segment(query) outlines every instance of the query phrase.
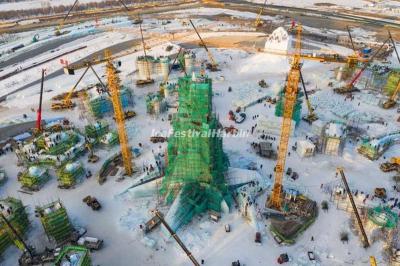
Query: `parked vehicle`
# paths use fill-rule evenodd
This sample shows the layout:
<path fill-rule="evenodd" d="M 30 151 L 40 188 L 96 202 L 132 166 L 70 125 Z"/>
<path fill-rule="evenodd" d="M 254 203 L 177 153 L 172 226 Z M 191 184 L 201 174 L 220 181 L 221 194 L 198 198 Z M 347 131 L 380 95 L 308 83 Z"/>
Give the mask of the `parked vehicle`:
<path fill-rule="evenodd" d="M 280 254 L 280 255 L 277 260 L 278 263 L 281 264 L 288 262 L 289 262 L 289 257 L 287 253 L 284 253 Z"/>
<path fill-rule="evenodd" d="M 387 194 L 386 196 L 386 189 L 384 188 L 375 188 L 374 195 L 375 193 L 375 197 L 380 198 L 386 198 Z"/>
<path fill-rule="evenodd" d="M 96 238 L 92 237 L 81 237 L 77 242 L 78 245 L 83 246 L 91 250 L 98 250 L 102 247 L 103 243 L 103 240 L 100 240 Z"/>
<path fill-rule="evenodd" d="M 99 210 L 101 207 L 101 205 L 95 197 L 89 196 L 85 196 L 87 197 L 83 198 L 83 202 L 87 204 L 88 206 L 92 208 L 92 210 Z"/>
<path fill-rule="evenodd" d="M 260 232 L 256 232 L 255 238 L 255 242 L 259 244 L 263 243 L 262 242 L 261 237 L 261 233 Z"/>
<path fill-rule="evenodd" d="M 225 227 L 225 232 L 230 232 L 231 230 L 231 228 L 229 224 L 225 224 L 224 229 Z"/>
<path fill-rule="evenodd" d="M 164 143 L 167 139 L 165 137 L 157 136 L 151 136 L 150 139 L 151 142 L 154 143 L 160 143 L 158 142 Z"/>

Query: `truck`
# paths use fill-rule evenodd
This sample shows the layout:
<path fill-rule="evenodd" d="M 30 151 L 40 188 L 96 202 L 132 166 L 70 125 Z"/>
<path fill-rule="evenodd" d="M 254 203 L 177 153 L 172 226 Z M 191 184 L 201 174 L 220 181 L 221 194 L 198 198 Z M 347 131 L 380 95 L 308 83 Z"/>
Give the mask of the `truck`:
<path fill-rule="evenodd" d="M 83 246 L 91 250 L 98 250 L 102 247 L 103 243 L 103 240 L 100 240 L 96 238 L 92 237 L 81 237 L 77 242 L 78 245 Z"/>

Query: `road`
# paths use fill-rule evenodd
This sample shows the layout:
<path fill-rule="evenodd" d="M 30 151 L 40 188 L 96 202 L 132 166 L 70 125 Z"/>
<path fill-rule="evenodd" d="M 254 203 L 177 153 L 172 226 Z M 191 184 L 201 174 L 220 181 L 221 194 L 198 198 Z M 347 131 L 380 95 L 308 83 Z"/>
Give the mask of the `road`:
<path fill-rule="evenodd" d="M 97 51 L 71 64 L 72 67 L 83 62 L 92 60 L 94 58 L 98 59 L 102 59 L 104 57 L 104 53 L 106 49 L 110 50 L 112 54 L 117 54 L 121 52 L 129 49 L 139 44 L 140 39 L 135 39 L 116 44 Z M 37 80 L 23 86 L 19 88 L 0 97 L 0 102 L 4 101 L 9 96 L 16 93 L 26 89 L 32 86 L 40 84 L 41 80 L 42 79 L 37 79 Z M 51 79 L 64 74 L 63 68 L 45 76 L 47 77 L 45 78 L 47 79 Z"/>
<path fill-rule="evenodd" d="M 78 39 L 83 37 L 85 37 L 81 35 L 79 36 L 68 36 L 50 41 L 43 45 L 40 45 L 40 40 L 37 47 L 25 52 L 23 52 L 5 61 L 1 61 L 0 64 L 0 69 L 3 68 L 10 66 L 17 63 L 20 63 L 28 59 L 32 58 L 32 55 L 38 55 L 55 49 L 59 47 L 60 46 Z"/>

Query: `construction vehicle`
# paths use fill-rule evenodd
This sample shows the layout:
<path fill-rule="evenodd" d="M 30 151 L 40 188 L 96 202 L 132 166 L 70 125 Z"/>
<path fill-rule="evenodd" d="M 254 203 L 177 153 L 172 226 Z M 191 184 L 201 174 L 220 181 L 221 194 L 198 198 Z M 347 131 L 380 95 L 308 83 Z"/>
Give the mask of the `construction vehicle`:
<path fill-rule="evenodd" d="M 195 258 L 191 253 L 180 239 L 176 233 L 169 225 L 165 220 L 163 214 L 157 210 L 155 210 L 154 213 L 160 220 L 170 234 L 175 240 L 183 250 L 189 258 L 193 264 L 193 265 L 197 266 L 201 266 L 200 265 Z"/>
<path fill-rule="evenodd" d="M 379 198 L 384 199 L 387 197 L 386 189 L 384 188 L 375 188 L 374 193 L 375 197 Z"/>
<path fill-rule="evenodd" d="M 350 202 L 357 220 L 358 225 L 362 235 L 364 244 L 364 248 L 366 248 L 370 246 L 369 241 L 367 236 L 360 216 L 357 208 L 355 204 L 353 196 L 351 191 L 348 185 L 348 183 L 344 173 L 344 169 L 342 167 L 338 167 L 337 170 L 340 174 L 341 176 L 342 182 L 344 185 L 347 193 L 349 197 Z"/>
<path fill-rule="evenodd" d="M 92 208 L 92 210 L 96 211 L 100 209 L 101 209 L 101 205 L 97 199 L 96 198 L 89 195 L 90 196 L 86 196 L 82 201 L 88 205 L 88 206 Z"/>
<path fill-rule="evenodd" d="M 394 42 L 391 35 L 389 30 L 388 32 L 389 36 L 375 52 L 371 57 L 370 59 L 365 62 L 363 66 L 358 72 L 351 80 L 348 84 L 343 87 L 333 89 L 335 90 L 333 91 L 339 94 L 345 94 L 357 91 L 360 91 L 354 86 L 356 81 L 360 78 L 363 72 L 368 68 L 370 64 L 375 58 L 386 44 L 388 41 L 392 41 L 393 44 Z M 397 51 L 396 46 L 394 46 L 397 56 Z M 398 58 L 398 59 L 400 63 L 400 58 Z"/>
<path fill-rule="evenodd" d="M 287 253 L 281 253 L 277 260 L 278 265 L 279 264 L 283 264 L 290 261 L 290 259 Z"/>
<path fill-rule="evenodd" d="M 147 74 L 146 79 L 142 80 L 143 79 L 139 79 L 136 81 L 136 85 L 141 86 L 145 85 L 152 84 L 154 83 L 154 79 L 151 78 L 150 69 L 150 65 L 146 52 L 146 48 L 143 35 L 142 27 L 142 23 L 139 23 L 140 32 L 141 36 L 142 47 L 143 47 L 144 58 L 146 65 L 147 70 L 146 73 Z"/>
<path fill-rule="evenodd" d="M 400 157 L 392 157 L 389 161 L 385 162 L 380 165 L 380 169 L 384 172 L 387 172 L 396 171 L 400 172 Z"/>
<path fill-rule="evenodd" d="M 88 160 L 89 163 L 95 163 L 99 160 L 99 156 L 95 155 L 93 149 L 92 144 L 88 143 L 87 142 L 86 147 L 88 150 L 89 151 Z"/>
<path fill-rule="evenodd" d="M 189 19 L 189 21 L 191 24 L 196 33 L 200 40 L 202 45 L 206 51 L 210 62 L 206 64 L 206 68 L 213 72 L 218 71 L 219 71 L 217 62 L 215 60 L 212 54 L 211 53 L 203 40 L 200 35 L 192 21 L 192 20 Z"/>
<path fill-rule="evenodd" d="M 383 103 L 382 107 L 385 109 L 389 109 L 394 107 L 396 104 L 396 100 L 397 96 L 400 91 L 400 78 L 397 85 L 397 86 L 392 95 L 387 101 Z"/>
<path fill-rule="evenodd" d="M 291 68 L 289 72 L 285 89 L 285 96 L 283 118 L 281 130 L 277 162 L 275 169 L 275 179 L 272 194 L 266 203 L 267 207 L 280 211 L 282 203 L 282 182 L 285 166 L 288 147 L 289 138 L 291 130 L 292 118 L 294 106 L 297 100 L 298 88 L 300 82 L 301 54 L 301 39 L 302 27 L 300 23 L 297 27 L 297 35 L 295 47 L 295 53 L 291 64 Z"/>
<path fill-rule="evenodd" d="M 52 103 L 51 108 L 53 110 L 58 110 L 71 109 L 76 106 L 76 104 L 72 102 L 71 98 L 75 95 L 74 94 L 78 95 L 75 91 L 75 90 L 84 77 L 90 68 L 102 86 L 105 91 L 107 91 L 107 89 L 105 85 L 101 80 L 99 76 L 92 66 L 92 63 L 88 62 L 87 61 L 85 70 L 82 74 L 76 83 L 64 98 L 59 102 Z"/>
<path fill-rule="evenodd" d="M 265 0 L 263 5 L 260 10 L 260 11 L 257 16 L 254 24 L 256 28 L 257 27 L 261 27 L 264 24 L 262 20 L 261 21 L 261 17 L 267 2 L 267 0 Z"/>
<path fill-rule="evenodd" d="M 115 67 L 111 60 L 111 52 L 107 49 L 105 57 L 108 58 L 107 65 L 107 75 L 109 90 L 111 94 L 111 98 L 114 110 L 120 144 L 122 157 L 126 175 L 131 176 L 133 172 L 132 159 L 131 148 L 130 150 L 127 134 L 125 128 L 125 123 L 124 114 L 120 98 L 120 88 L 119 79 L 117 75 Z"/>
<path fill-rule="evenodd" d="M 136 116 L 137 115 L 136 112 L 132 111 L 133 110 L 129 110 L 124 112 L 124 116 L 125 120 L 126 120 L 130 119 Z M 117 118 L 113 117 L 114 120 Z"/>
<path fill-rule="evenodd" d="M 90 250 L 97 250 L 101 249 L 101 248 L 103 244 L 103 240 L 98 239 L 93 237 L 80 237 L 77 242 L 78 245 L 83 246 Z"/>
<path fill-rule="evenodd" d="M 308 94 L 306 89 L 305 84 L 301 70 L 299 72 L 301 81 L 305 96 L 306 103 L 308 111 L 308 114 L 302 118 L 302 119 L 306 121 L 311 125 L 314 121 L 318 120 L 318 116 L 315 114 L 314 109 L 311 104 L 309 99 Z"/>

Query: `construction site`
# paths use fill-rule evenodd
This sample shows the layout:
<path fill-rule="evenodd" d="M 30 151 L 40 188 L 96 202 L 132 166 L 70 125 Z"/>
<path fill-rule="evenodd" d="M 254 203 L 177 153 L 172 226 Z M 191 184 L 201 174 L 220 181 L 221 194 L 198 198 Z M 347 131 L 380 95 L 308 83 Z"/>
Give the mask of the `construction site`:
<path fill-rule="evenodd" d="M 18 2 L 0 2 L 0 266 L 53 265 L 57 266 L 134 265 L 186 266 L 255 265 L 338 266 L 345 265 L 400 266 L 400 2 L 371 0 L 284 1 L 272 0 L 182 1 L 22 0 Z"/>

